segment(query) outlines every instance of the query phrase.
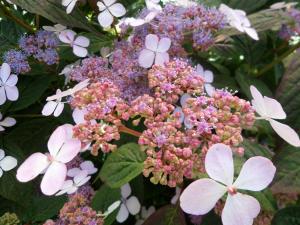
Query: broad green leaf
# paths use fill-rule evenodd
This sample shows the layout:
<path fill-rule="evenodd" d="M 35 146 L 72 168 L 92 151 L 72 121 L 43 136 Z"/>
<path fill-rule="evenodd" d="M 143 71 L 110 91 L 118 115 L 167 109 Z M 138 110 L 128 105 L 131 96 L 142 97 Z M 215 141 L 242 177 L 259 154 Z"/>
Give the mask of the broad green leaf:
<path fill-rule="evenodd" d="M 244 10 L 249 13 L 250 12 L 252 12 L 260 8 L 265 5 L 268 1 L 269 0 L 250 0 L 252 1 L 246 0 L 222 0 L 231 7 L 235 9 L 240 9 Z"/>
<path fill-rule="evenodd" d="M 287 123 L 291 124 L 295 128 L 298 130 L 300 129 L 300 123 L 299 119 L 300 109 L 300 88 L 299 84 L 300 80 L 300 59 L 299 61 L 300 54 L 299 50 L 284 60 L 284 64 L 286 69 L 282 79 L 279 86 L 276 91 L 276 98 L 282 105 L 284 109 L 287 114 Z"/>
<path fill-rule="evenodd" d="M 175 205 L 167 205 L 159 209 L 148 218 L 143 224 L 144 225 L 186 225 L 186 221 L 185 220 L 184 215 L 179 206 L 179 205 L 173 206 Z"/>
<path fill-rule="evenodd" d="M 143 170 L 144 165 L 143 163 L 147 155 L 140 149 L 139 145 L 132 143 L 127 144 L 123 145 L 114 152 L 109 155 L 102 168 L 99 174 L 101 179 L 109 186 L 113 188 L 118 188 L 127 183 L 140 174 Z"/>
<path fill-rule="evenodd" d="M 290 207 L 284 208 L 278 211 L 275 215 L 273 219 L 271 224 L 274 225 L 300 225 L 300 207 L 298 206 L 294 206 L 296 207 Z"/>
<path fill-rule="evenodd" d="M 114 39 L 114 36 L 110 35 L 109 33 L 105 35 L 101 36 L 89 33 L 83 33 L 82 35 L 90 39 L 90 44 L 89 48 L 88 48 L 90 52 L 95 53 L 95 52 L 99 52 L 102 47 L 111 47 L 112 44 Z"/>
<path fill-rule="evenodd" d="M 256 156 L 262 156 L 271 159 L 274 154 L 271 150 L 266 147 L 265 147 L 254 141 L 251 141 L 247 139 L 244 139 L 242 145 L 243 148 L 244 146 L 245 151 L 244 155 L 246 159 Z"/>
<path fill-rule="evenodd" d="M 280 151 L 278 155 L 277 153 L 274 163 L 277 169 L 275 179 L 274 179 L 272 188 L 273 192 L 278 193 L 300 193 L 300 152 L 299 148 L 297 148 L 290 146 L 285 146 L 280 149 Z"/>
<path fill-rule="evenodd" d="M 85 17 L 83 13 L 79 13 L 81 12 L 75 7 L 72 13 L 69 16 L 66 12 L 66 8 L 62 6 L 61 1 L 62 0 L 12 0 L 13 3 L 17 5 L 31 13 L 40 15 L 46 18 L 55 23 L 59 23 L 70 27 L 74 27 L 81 28 L 88 31 L 97 32 L 94 28 L 95 27 L 91 26 Z"/>
<path fill-rule="evenodd" d="M 0 21 L 0 51 L 2 56 L 4 52 L 13 48 L 16 48 L 18 44 L 18 39 L 24 32 L 24 30 L 18 26 L 12 21 L 4 19 Z"/>

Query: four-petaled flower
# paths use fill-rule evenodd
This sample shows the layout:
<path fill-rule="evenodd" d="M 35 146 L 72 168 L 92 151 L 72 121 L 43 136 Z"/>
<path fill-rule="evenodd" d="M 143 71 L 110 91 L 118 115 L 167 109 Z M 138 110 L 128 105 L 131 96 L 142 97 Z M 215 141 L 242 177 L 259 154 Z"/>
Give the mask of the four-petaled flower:
<path fill-rule="evenodd" d="M 73 52 L 76 56 L 80 57 L 84 57 L 87 56 L 88 52 L 86 48 L 88 47 L 90 43 L 89 39 L 83 36 L 77 36 L 76 38 L 77 33 L 71 30 L 63 30 L 59 35 L 59 39 L 64 43 L 68 44 L 73 48 Z"/>
<path fill-rule="evenodd" d="M 115 4 L 116 0 L 103 0 L 103 2 L 100 1 L 96 3 L 99 8 L 100 13 L 98 16 L 98 21 L 100 25 L 104 28 L 106 28 L 110 27 L 113 22 L 115 16 L 116 17 L 121 17 L 125 15 L 126 14 L 126 10 L 124 6 L 120 3 L 116 3 Z"/>
<path fill-rule="evenodd" d="M 197 74 L 198 74 L 203 78 L 205 83 L 204 84 L 205 89 L 206 93 L 210 96 L 212 96 L 215 91 L 215 88 L 210 84 L 213 82 L 214 76 L 212 72 L 213 71 L 205 70 L 204 69 L 199 63 L 196 68 Z"/>
<path fill-rule="evenodd" d="M 225 205 L 222 214 L 222 219 L 223 225 L 252 225 L 254 218 L 260 213 L 260 204 L 254 197 L 244 194 L 238 192 L 239 189 L 253 191 L 261 191 L 269 185 L 273 179 L 276 169 L 272 162 L 268 159 L 264 157 L 258 156 L 248 159 L 243 166 L 237 179 L 233 183 L 234 177 L 234 168 L 232 152 L 229 146 L 222 144 L 214 144 L 208 151 L 205 160 L 205 168 L 209 178 L 200 179 L 190 184 L 183 192 L 180 198 L 180 204 L 182 209 L 187 213 L 194 215 L 203 215 L 209 212 L 215 205 L 220 198 L 226 193 L 228 193 Z"/>
<path fill-rule="evenodd" d="M 283 109 L 281 105 L 277 100 L 264 96 L 253 86 L 250 87 L 251 94 L 253 98 L 252 103 L 252 105 L 255 110 L 261 117 L 257 119 L 264 119 L 270 122 L 271 125 L 275 132 L 282 138 L 290 144 L 297 147 L 300 147 L 300 140 L 298 134 L 290 127 L 277 121 L 273 119 L 286 119 L 286 114 Z"/>
<path fill-rule="evenodd" d="M 17 179 L 21 182 L 27 182 L 33 179 L 43 172 L 45 172 L 44 176 L 41 183 L 41 188 L 42 192 L 46 195 L 52 195 L 59 191 L 62 187 L 64 183 L 67 173 L 67 169 L 66 164 L 74 158 L 79 152 L 81 148 L 81 143 L 79 140 L 72 138 L 73 133 L 72 129 L 72 125 L 65 124 L 65 125 L 59 127 L 53 132 L 48 141 L 48 147 L 49 153 L 44 154 L 39 152 L 33 154 L 26 159 L 21 166 L 17 169 Z"/>
<path fill-rule="evenodd" d="M 11 117 L 7 117 L 2 120 L 3 116 L 1 112 L 0 113 L 0 131 L 4 131 L 6 129 L 3 127 L 11 127 L 15 125 L 16 124 L 16 120 L 15 119 Z"/>
<path fill-rule="evenodd" d="M 145 45 L 146 48 L 141 51 L 139 56 L 138 61 L 141 67 L 148 68 L 150 68 L 153 64 L 153 63 L 157 65 L 164 65 L 164 63 L 169 61 L 169 55 L 167 52 L 169 49 L 171 45 L 171 40 L 168 38 L 161 38 L 160 41 L 158 36 L 153 34 L 150 34 L 146 36 Z"/>
<path fill-rule="evenodd" d="M 125 18 L 122 23 L 126 24 L 124 25 L 129 25 L 133 27 L 137 27 L 143 25 L 147 23 L 149 23 L 155 18 L 158 13 L 158 11 L 151 11 L 145 16 L 146 17 L 142 19 L 140 18 L 132 18 L 134 17 Z"/>
<path fill-rule="evenodd" d="M 258 34 L 254 28 L 251 28 L 251 24 L 249 20 L 246 15 L 245 11 L 241 10 L 236 10 L 231 8 L 224 4 L 221 4 L 219 8 L 219 9 L 226 17 L 230 26 L 235 28 L 241 32 L 248 34 L 251 38 L 255 40 L 259 40 Z"/>
<path fill-rule="evenodd" d="M 63 99 L 59 98 L 54 101 L 48 101 L 43 108 L 42 113 L 42 115 L 46 116 L 50 116 L 52 114 L 56 117 L 58 117 L 63 111 L 64 107 L 64 103 L 60 101 Z M 61 94 L 61 90 L 59 89 L 57 89 L 56 94 L 59 95 Z"/>
<path fill-rule="evenodd" d="M 5 103 L 7 99 L 11 101 L 15 101 L 17 100 L 19 96 L 19 92 L 17 86 L 16 88 L 17 81 L 18 83 L 18 78 L 16 75 L 12 74 L 11 73 L 11 69 L 8 63 L 3 63 L 0 70 L 0 105 L 1 105 Z"/>
<path fill-rule="evenodd" d="M 69 170 L 68 169 L 67 176 L 72 177 L 74 177 L 81 173 L 82 171 L 86 171 L 87 175 L 91 175 L 97 172 L 98 170 L 94 165 L 92 162 L 93 161 L 85 161 L 80 164 L 80 168 L 73 168 Z"/>
<path fill-rule="evenodd" d="M 73 10 L 78 0 L 62 0 L 62 5 L 66 7 L 67 7 L 66 10 L 67 14 L 70 14 Z"/>
<path fill-rule="evenodd" d="M 3 173 L 3 171 L 7 171 L 11 170 L 17 166 L 17 159 L 11 156 L 5 156 L 5 151 L 1 149 L 0 150 L 0 177 L 2 177 Z"/>

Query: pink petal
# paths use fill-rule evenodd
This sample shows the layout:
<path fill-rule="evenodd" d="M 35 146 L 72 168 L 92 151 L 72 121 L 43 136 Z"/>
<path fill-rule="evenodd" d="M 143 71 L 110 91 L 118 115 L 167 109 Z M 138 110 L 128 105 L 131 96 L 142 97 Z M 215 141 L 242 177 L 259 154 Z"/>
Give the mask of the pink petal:
<path fill-rule="evenodd" d="M 125 15 L 126 14 L 126 10 L 124 6 L 122 4 L 118 3 L 114 4 L 109 7 L 109 10 L 113 16 L 117 17 L 121 17 Z"/>
<path fill-rule="evenodd" d="M 203 215 L 209 212 L 215 205 L 220 198 L 224 195 L 226 191 L 226 187 L 222 185 L 211 179 L 206 178 L 200 179 L 191 183 L 183 192 L 180 197 L 180 205 L 183 211 L 189 214 L 196 215 Z"/>
<path fill-rule="evenodd" d="M 87 38 L 83 36 L 79 36 L 75 39 L 74 44 L 81 47 L 88 47 L 90 43 L 90 40 Z"/>
<path fill-rule="evenodd" d="M 98 16 L 98 21 L 101 26 L 105 28 L 110 27 L 113 22 L 113 17 L 110 12 L 106 9 L 105 10 L 101 12 Z"/>
<path fill-rule="evenodd" d="M 16 75 L 13 75 L 9 76 L 9 77 L 6 82 L 6 85 L 11 86 L 15 86 L 16 85 L 18 81 L 18 77 Z"/>
<path fill-rule="evenodd" d="M 15 101 L 17 100 L 19 96 L 19 92 L 17 87 L 15 86 L 9 87 L 11 86 L 6 86 L 5 89 L 6 95 L 8 100 L 9 99 L 11 101 Z"/>
<path fill-rule="evenodd" d="M 215 144 L 211 147 L 210 147 L 206 155 L 205 162 L 205 168 L 208 175 L 213 179 L 227 185 L 231 185 L 233 183 L 234 171 L 232 152 L 229 146 L 222 144 Z"/>
<path fill-rule="evenodd" d="M 6 127 L 10 127 L 15 125 L 16 124 L 16 120 L 15 119 L 10 117 L 6 117 L 3 121 L 0 121 L 0 125 Z"/>
<path fill-rule="evenodd" d="M 144 68 L 150 68 L 153 64 L 155 58 L 155 54 L 154 52 L 147 49 L 143 49 L 140 53 L 138 60 L 140 66 Z"/>
<path fill-rule="evenodd" d="M 56 161 L 57 160 L 63 163 L 66 163 L 70 161 L 80 152 L 81 148 L 81 143 L 79 140 L 75 139 L 70 139 L 72 140 L 66 140 L 61 149 L 58 153 L 56 157 Z"/>
<path fill-rule="evenodd" d="M 35 178 L 36 177 L 47 168 L 50 163 L 48 160 L 47 156 L 41 153 L 34 153 L 25 160 L 18 169 L 17 172 L 17 176 L 16 174 L 17 179 L 21 182 L 27 182 Z"/>
<path fill-rule="evenodd" d="M 48 149 L 50 153 L 53 157 L 56 157 L 59 151 L 63 145 L 67 138 L 67 134 L 64 127 L 62 126 L 58 126 L 54 132 L 53 132 L 48 141 Z"/>
<path fill-rule="evenodd" d="M 222 219 L 223 225 L 252 225 L 253 223 L 254 218 L 258 215 L 260 211 L 260 207 L 259 203 L 256 199 L 251 196 L 242 194 L 238 193 L 234 195 L 228 195 L 224 208 L 222 212 Z"/>
<path fill-rule="evenodd" d="M 141 208 L 141 206 L 138 200 L 135 196 L 131 196 L 130 198 L 126 200 L 126 206 L 128 210 L 131 215 L 135 215 L 138 214 Z"/>
<path fill-rule="evenodd" d="M 276 167 L 273 165 L 272 161 L 264 157 L 258 156 L 249 159 L 245 162 L 238 177 L 234 183 L 233 186 L 239 189 L 255 191 L 260 191 L 266 188 L 272 181 L 274 177 L 276 171 Z"/>
<path fill-rule="evenodd" d="M 127 220 L 128 216 L 129 216 L 129 212 L 128 210 L 124 204 L 121 204 L 119 211 L 116 218 L 117 222 L 122 223 Z"/>
<path fill-rule="evenodd" d="M 51 101 L 47 102 L 44 106 L 42 111 L 42 115 L 47 116 L 49 116 L 53 113 L 57 106 L 57 102 Z"/>
<path fill-rule="evenodd" d="M 121 194 L 122 198 L 126 199 L 127 198 L 130 196 L 131 192 L 131 188 L 129 184 L 128 183 L 124 185 L 121 187 Z"/>
<path fill-rule="evenodd" d="M 7 83 L 6 82 L 8 78 L 11 73 L 11 70 L 9 64 L 5 63 L 3 63 L 0 70 L 0 79 L 1 79 L 3 83 Z"/>
<path fill-rule="evenodd" d="M 156 52 L 158 47 L 159 41 L 159 37 L 156 35 L 153 34 L 149 34 L 146 36 L 145 45 L 147 49 L 152 51 L 155 52 Z"/>
<path fill-rule="evenodd" d="M 46 195 L 52 195 L 59 191 L 62 187 L 64 183 L 66 176 L 67 172 L 67 168 L 65 164 L 59 162 L 53 161 L 50 165 L 45 174 L 43 178 L 41 183 L 41 187 L 42 193 L 44 193 Z"/>
<path fill-rule="evenodd" d="M 183 123 L 184 119 L 184 114 L 181 107 L 176 107 L 174 111 L 173 112 L 174 116 L 175 114 L 179 114 L 180 115 L 179 120 L 180 123 Z"/>
<path fill-rule="evenodd" d="M 163 53 L 168 51 L 171 46 L 171 39 L 169 38 L 164 38 L 160 39 L 160 40 L 158 44 L 157 52 Z"/>
<path fill-rule="evenodd" d="M 165 52 L 166 53 L 158 53 L 160 52 L 156 53 L 155 60 L 155 65 L 159 65 L 162 66 L 167 62 L 169 62 L 169 54 Z"/>
<path fill-rule="evenodd" d="M 277 134 L 287 142 L 292 145 L 296 147 L 300 147 L 300 140 L 298 135 L 295 130 L 293 130 L 290 126 L 283 124 L 271 119 L 269 119 L 269 121 L 272 127 Z"/>
<path fill-rule="evenodd" d="M 270 118 L 277 119 L 286 119 L 286 114 L 283 109 L 281 105 L 277 100 L 270 98 L 266 96 L 264 96 L 264 100 L 266 108 L 267 113 Z"/>
<path fill-rule="evenodd" d="M 68 140 L 73 138 L 73 128 L 74 126 L 70 124 L 65 124 L 61 126 L 65 129 L 66 135 L 66 140 Z"/>
<path fill-rule="evenodd" d="M 83 47 L 75 45 L 73 47 L 73 52 L 76 56 L 81 57 L 86 57 L 88 53 L 87 49 Z"/>

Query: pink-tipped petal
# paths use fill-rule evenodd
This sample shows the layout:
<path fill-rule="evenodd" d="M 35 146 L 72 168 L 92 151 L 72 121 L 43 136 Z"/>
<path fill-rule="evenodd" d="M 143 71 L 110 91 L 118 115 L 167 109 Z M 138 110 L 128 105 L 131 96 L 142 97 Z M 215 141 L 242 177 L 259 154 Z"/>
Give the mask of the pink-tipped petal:
<path fill-rule="evenodd" d="M 231 185 L 233 183 L 234 171 L 234 167 L 233 160 L 232 151 L 229 146 L 222 144 L 216 144 L 209 148 L 205 160 L 205 168 L 208 175 L 213 179 L 227 185 Z"/>
<path fill-rule="evenodd" d="M 249 159 L 245 162 L 238 177 L 234 183 L 233 186 L 239 189 L 255 191 L 260 191 L 266 188 L 272 181 L 274 177 L 276 171 L 276 167 L 273 165 L 272 161 L 264 157 L 258 156 Z"/>
<path fill-rule="evenodd" d="M 66 176 L 67 172 L 67 168 L 65 164 L 59 162 L 53 161 L 50 165 L 45 174 L 43 178 L 41 183 L 41 187 L 42 193 L 44 193 L 46 195 L 52 195 L 59 191 L 63 186 Z"/>
<path fill-rule="evenodd" d="M 286 119 L 286 114 L 283 109 L 281 105 L 277 100 L 270 98 L 266 96 L 264 96 L 265 105 L 266 107 L 267 113 L 270 118 L 277 119 Z"/>
<path fill-rule="evenodd" d="M 180 205 L 183 211 L 189 214 L 196 215 L 203 215 L 209 212 L 215 205 L 218 200 L 224 195 L 226 191 L 226 187 L 222 185 L 211 179 L 206 178 L 195 181 L 188 186 L 183 192 L 180 197 Z"/>
<path fill-rule="evenodd" d="M 56 157 L 59 151 L 63 145 L 67 138 L 66 132 L 64 127 L 62 126 L 60 126 L 56 128 L 56 129 L 52 134 L 49 139 L 48 142 L 47 146 L 50 153 L 53 157 Z"/>
<path fill-rule="evenodd" d="M 152 51 L 155 52 L 156 52 L 158 47 L 159 41 L 159 37 L 156 35 L 153 34 L 149 34 L 146 36 L 145 45 L 147 49 Z"/>
<path fill-rule="evenodd" d="M 222 219 L 223 225 L 252 225 L 253 223 L 254 218 L 258 215 L 260 211 L 260 207 L 259 203 L 256 199 L 251 196 L 242 194 L 238 193 L 234 195 L 228 195 L 224 208 L 222 212 Z"/>
<path fill-rule="evenodd" d="M 153 65 L 155 57 L 155 53 L 154 52 L 147 49 L 143 49 L 140 53 L 138 60 L 140 66 L 144 68 L 149 68 Z"/>
<path fill-rule="evenodd" d="M 270 119 L 269 121 L 272 127 L 277 134 L 287 142 L 292 145 L 296 147 L 300 147 L 300 140 L 298 135 L 295 130 L 294 130 L 289 126 L 278 122 L 274 120 Z"/>
<path fill-rule="evenodd" d="M 48 160 L 47 156 L 41 153 L 34 153 L 22 163 L 20 167 L 18 168 L 16 178 L 21 182 L 27 182 L 35 178 L 36 177 L 48 167 L 50 163 Z"/>
<path fill-rule="evenodd" d="M 63 163 L 66 163 L 70 161 L 80 152 L 81 148 L 81 143 L 79 140 L 75 139 L 71 139 L 67 141 L 66 140 L 61 149 L 58 153 L 56 157 L 56 161 L 57 160 Z"/>

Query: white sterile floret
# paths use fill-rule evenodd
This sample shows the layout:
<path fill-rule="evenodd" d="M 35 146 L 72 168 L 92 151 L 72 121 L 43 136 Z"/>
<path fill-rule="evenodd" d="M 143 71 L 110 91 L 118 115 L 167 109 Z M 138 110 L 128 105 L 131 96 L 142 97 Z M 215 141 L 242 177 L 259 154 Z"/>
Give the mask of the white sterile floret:
<path fill-rule="evenodd" d="M 146 17 L 142 19 L 140 18 L 134 18 L 132 17 L 126 18 L 121 22 L 124 23 L 126 25 L 132 26 L 133 27 L 137 27 L 143 25 L 147 23 L 150 23 L 156 16 L 159 12 L 157 11 L 151 11 L 145 16 Z"/>
<path fill-rule="evenodd" d="M 5 117 L 2 121 L 3 116 L 1 112 L 0 113 L 0 131 L 4 131 L 5 129 L 5 127 L 11 127 L 15 125 L 16 124 L 16 120 L 14 118 L 10 117 Z"/>
<path fill-rule="evenodd" d="M 6 172 L 11 170 L 17 166 L 17 159 L 11 156 L 5 156 L 5 151 L 2 149 L 0 149 L 0 178 L 2 177 L 3 173 L 4 170 Z"/>
<path fill-rule="evenodd" d="M 52 114 L 56 117 L 58 117 L 62 113 L 64 108 L 64 104 L 61 100 L 63 99 L 61 98 L 59 98 L 54 101 L 48 101 L 44 106 L 42 111 L 42 115 L 46 116 L 50 116 Z M 56 94 L 59 95 L 60 95 L 62 91 L 59 89 L 57 89 Z"/>
<path fill-rule="evenodd" d="M 153 11 L 162 11 L 162 7 L 159 5 L 160 1 L 161 0 L 145 0 L 146 6 L 148 10 Z"/>
<path fill-rule="evenodd" d="M 150 68 L 153 64 L 158 65 L 164 65 L 164 63 L 169 61 L 169 55 L 167 52 L 169 49 L 171 45 L 171 39 L 167 38 L 163 38 L 159 39 L 160 38 L 156 35 L 152 34 L 148 34 L 146 37 L 145 44 L 145 49 L 143 49 L 140 53 L 138 60 L 140 66 L 146 68 Z"/>
<path fill-rule="evenodd" d="M 72 177 L 74 177 L 81 173 L 82 171 L 86 171 L 87 175 L 91 175 L 96 173 L 98 170 L 94 165 L 92 162 L 93 161 L 85 161 L 81 163 L 79 168 L 73 168 L 69 170 L 68 169 L 67 176 Z"/>
<path fill-rule="evenodd" d="M 252 225 L 254 218 L 260 213 L 260 204 L 254 197 L 238 192 L 238 190 L 259 191 L 263 190 L 270 184 L 274 177 L 276 169 L 272 162 L 268 159 L 260 156 L 256 156 L 249 159 L 243 165 L 239 175 L 234 182 L 234 168 L 232 152 L 229 146 L 222 144 L 214 144 L 208 151 L 205 158 L 205 170 L 210 178 L 199 179 L 191 183 L 183 192 L 180 198 L 180 205 L 184 212 L 194 215 L 203 215 L 209 212 L 223 196 L 223 195 L 227 193 L 227 197 L 224 208 L 222 212 L 222 219 L 223 225 Z"/>
<path fill-rule="evenodd" d="M 230 26 L 235 28 L 241 32 L 248 34 L 251 38 L 255 40 L 259 40 L 258 34 L 257 33 L 255 29 L 251 27 L 251 24 L 249 20 L 246 15 L 246 12 L 242 10 L 239 10 L 233 9 L 224 4 L 221 4 L 219 8 L 219 9 L 226 17 Z"/>
<path fill-rule="evenodd" d="M 43 29 L 47 31 L 53 32 L 57 35 L 58 35 L 63 31 L 67 29 L 67 27 L 60 24 L 56 24 L 53 26 L 43 26 Z"/>
<path fill-rule="evenodd" d="M 214 76 L 212 72 L 213 71 L 205 70 L 199 63 L 196 68 L 196 70 L 197 74 L 201 76 L 204 80 L 204 86 L 206 93 L 210 96 L 212 96 L 215 91 L 215 88 L 211 85 L 213 81 L 214 77 Z"/>
<path fill-rule="evenodd" d="M 131 192 L 131 188 L 129 184 L 126 184 L 121 187 L 121 203 L 119 211 L 117 215 L 116 220 L 120 223 L 122 223 L 128 219 L 129 214 L 134 215 L 138 214 L 141 208 L 141 206 L 136 196 L 130 196 L 132 191 Z"/>
<path fill-rule="evenodd" d="M 62 5 L 66 7 L 67 7 L 66 10 L 67 14 L 70 14 L 73 10 L 75 6 L 78 1 L 79 0 L 62 0 Z"/>
<path fill-rule="evenodd" d="M 81 171 L 75 176 L 74 176 L 73 180 L 66 180 L 63 185 L 59 192 L 55 195 L 57 196 L 62 195 L 66 193 L 68 194 L 72 194 L 76 192 L 80 186 L 84 185 L 85 184 L 90 180 L 91 176 L 88 176 L 88 172 L 84 170 L 85 171 Z"/>
<path fill-rule="evenodd" d="M 87 38 L 83 36 L 77 36 L 77 33 L 71 30 L 65 30 L 61 32 L 60 31 L 59 37 L 60 41 L 64 43 L 68 44 L 73 48 L 73 52 L 76 56 L 80 57 L 84 57 L 87 56 L 88 52 L 86 48 L 89 46 L 90 42 L 91 41 Z"/>
<path fill-rule="evenodd" d="M 100 13 L 98 16 L 98 21 L 100 25 L 104 28 L 106 28 L 110 27 L 114 20 L 114 17 L 121 17 L 125 15 L 126 14 L 126 10 L 124 6 L 120 3 L 116 3 L 116 0 L 105 0 L 97 2 L 97 5 L 99 9 Z"/>
<path fill-rule="evenodd" d="M 271 125 L 275 132 L 282 138 L 290 144 L 297 147 L 300 147 L 300 140 L 298 134 L 290 127 L 289 126 L 279 122 L 273 119 L 286 119 L 286 114 L 283 109 L 281 105 L 277 100 L 264 96 L 258 91 L 256 87 L 252 86 L 250 88 L 251 94 L 253 98 L 252 103 L 252 105 L 255 110 L 261 117 L 257 119 L 264 119 L 270 122 Z"/>
<path fill-rule="evenodd" d="M 19 96 L 19 92 L 17 87 L 16 86 L 18 79 L 17 75 L 11 74 L 11 69 L 8 63 L 3 63 L 0 70 L 0 105 L 1 105 L 5 103 L 7 99 L 11 101 L 15 101 L 17 100 Z"/>

